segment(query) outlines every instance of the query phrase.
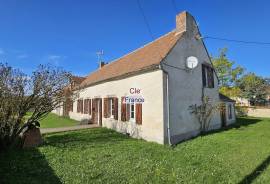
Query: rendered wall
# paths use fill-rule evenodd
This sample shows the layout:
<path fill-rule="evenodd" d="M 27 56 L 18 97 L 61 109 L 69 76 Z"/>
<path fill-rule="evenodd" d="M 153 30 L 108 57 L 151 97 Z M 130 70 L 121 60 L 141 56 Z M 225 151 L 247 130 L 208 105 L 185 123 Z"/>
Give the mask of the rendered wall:
<path fill-rule="evenodd" d="M 197 40 L 193 32 L 184 35 L 178 42 L 164 62 L 174 67 L 163 65 L 163 67 L 169 74 L 169 95 L 170 111 L 169 109 L 170 124 L 171 142 L 174 143 L 184 140 L 197 135 L 200 131 L 199 129 L 200 125 L 198 121 L 193 114 L 190 113 L 189 106 L 195 104 L 200 105 L 202 102 L 202 63 L 210 63 L 207 53 L 201 40 Z M 218 82 L 215 76 L 215 88 L 211 89 L 208 88 L 204 89 L 204 95 L 210 97 L 213 103 L 219 103 Z M 186 60 L 188 56 L 193 56 L 197 57 L 199 61 L 199 66 L 192 71 L 185 70 Z M 218 112 L 213 115 L 213 117 L 210 126 L 211 129 L 219 128 L 221 125 L 220 113 Z M 165 113 L 169 113 L 166 110 Z"/>
<path fill-rule="evenodd" d="M 124 133 L 128 133 L 134 137 L 141 138 L 146 139 L 144 140 L 152 141 L 163 144 L 164 143 L 163 126 L 163 86 L 162 81 L 163 72 L 159 70 L 154 71 L 129 77 L 124 79 L 103 83 L 93 86 L 88 87 L 80 92 L 80 98 L 86 99 L 89 98 L 93 99 L 94 98 L 118 97 L 118 121 L 111 118 L 103 118 L 102 121 L 103 121 L 102 126 L 108 127 Z M 141 89 L 141 94 L 146 101 L 142 104 L 142 125 L 137 125 L 133 122 L 121 122 L 121 97 L 128 95 L 130 88 L 136 88 Z M 70 117 L 77 120 L 81 121 L 86 120 L 90 118 L 90 116 L 86 114 L 77 113 L 77 100 L 73 105 L 73 112 L 70 112 Z"/>

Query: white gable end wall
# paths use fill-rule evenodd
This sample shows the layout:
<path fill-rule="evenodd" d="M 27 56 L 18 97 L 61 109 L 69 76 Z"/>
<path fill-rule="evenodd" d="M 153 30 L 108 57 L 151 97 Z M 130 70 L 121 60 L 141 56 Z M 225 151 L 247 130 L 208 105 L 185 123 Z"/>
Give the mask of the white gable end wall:
<path fill-rule="evenodd" d="M 168 88 L 169 86 L 169 115 L 170 131 L 171 143 L 174 144 L 178 142 L 189 138 L 197 135 L 200 131 L 200 125 L 198 121 L 194 115 L 190 113 L 189 107 L 195 104 L 199 105 L 202 104 L 202 92 L 203 88 L 202 79 L 202 63 L 210 63 L 210 61 L 204 46 L 201 40 L 197 40 L 193 34 L 185 33 L 163 62 L 164 62 L 172 66 L 164 64 L 162 66 L 164 70 L 168 72 L 169 81 Z M 215 87 L 210 89 L 211 88 L 204 88 L 204 95 L 210 97 L 213 103 L 219 103 L 218 81 L 215 75 Z M 198 58 L 199 62 L 198 67 L 191 71 L 185 70 L 186 66 L 186 59 L 190 56 L 194 56 Z M 220 128 L 221 124 L 220 113 L 218 112 L 213 115 L 213 117 L 210 126 L 212 129 L 216 128 Z M 166 110 L 165 113 L 168 113 Z"/>

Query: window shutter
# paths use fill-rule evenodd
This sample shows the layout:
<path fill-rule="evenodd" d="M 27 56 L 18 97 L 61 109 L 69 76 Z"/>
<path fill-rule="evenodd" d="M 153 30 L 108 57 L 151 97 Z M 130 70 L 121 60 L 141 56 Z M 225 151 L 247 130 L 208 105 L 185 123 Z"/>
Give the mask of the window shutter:
<path fill-rule="evenodd" d="M 137 124 L 141 125 L 142 123 L 142 104 L 136 104 L 136 124 Z"/>
<path fill-rule="evenodd" d="M 87 99 L 85 99 L 84 102 L 84 107 L 83 111 L 84 109 L 83 113 L 86 114 L 87 112 L 88 104 L 87 103 Z"/>
<path fill-rule="evenodd" d="M 214 70 L 215 69 L 211 68 L 211 85 L 213 89 L 214 87 Z"/>
<path fill-rule="evenodd" d="M 209 67 L 207 67 L 207 82 L 208 86 L 207 87 L 211 88 L 211 82 L 212 84 L 211 79 L 211 68 Z"/>
<path fill-rule="evenodd" d="M 206 87 L 206 80 L 205 69 L 205 65 L 202 65 L 202 79 L 203 87 Z"/>
<path fill-rule="evenodd" d="M 126 104 L 126 120 L 129 121 L 130 119 L 130 104 Z"/>
<path fill-rule="evenodd" d="M 117 120 L 118 120 L 118 98 L 115 97 L 113 100 L 114 104 L 114 119 Z"/>
<path fill-rule="evenodd" d="M 79 113 L 79 100 L 77 100 L 77 113 Z"/>
<path fill-rule="evenodd" d="M 126 97 L 122 97 L 121 100 L 121 121 L 126 121 L 126 104 L 124 102 L 124 98 Z"/>
<path fill-rule="evenodd" d="M 108 98 L 104 98 L 104 118 L 108 118 Z"/>
<path fill-rule="evenodd" d="M 75 102 L 71 101 L 70 111 L 73 112 L 73 103 Z"/>
<path fill-rule="evenodd" d="M 81 108 L 80 112 L 83 113 L 83 106 L 84 108 L 83 98 L 81 101 Z"/>
<path fill-rule="evenodd" d="M 91 105 L 92 100 L 90 98 L 88 104 L 89 108 L 88 106 L 89 112 L 88 110 L 89 115 L 91 115 L 92 107 L 92 103 Z"/>
<path fill-rule="evenodd" d="M 96 117 L 96 108 L 95 110 L 96 106 L 96 99 L 92 99 L 92 116 L 91 117 L 93 123 L 94 121 L 94 117 L 95 119 L 94 114 Z"/>

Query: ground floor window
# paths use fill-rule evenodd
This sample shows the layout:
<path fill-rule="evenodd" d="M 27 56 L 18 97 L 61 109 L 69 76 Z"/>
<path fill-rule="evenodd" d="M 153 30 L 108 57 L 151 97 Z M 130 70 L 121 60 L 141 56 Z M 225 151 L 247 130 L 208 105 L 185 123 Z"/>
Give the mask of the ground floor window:
<path fill-rule="evenodd" d="M 228 107 L 228 118 L 231 119 L 232 119 L 232 104 L 229 104 Z"/>
<path fill-rule="evenodd" d="M 115 107 L 114 100 L 115 99 L 111 98 L 109 100 L 110 105 L 109 103 L 110 107 L 110 112 L 109 116 L 112 118 L 113 118 L 115 111 Z"/>
<path fill-rule="evenodd" d="M 142 104 L 140 103 L 125 103 L 125 97 L 122 97 L 121 106 L 121 121 L 127 121 L 136 122 L 136 124 L 142 124 Z"/>
<path fill-rule="evenodd" d="M 118 98 L 114 97 L 110 97 L 108 98 L 104 98 L 104 118 L 115 118 L 113 119 L 118 120 Z"/>
<path fill-rule="evenodd" d="M 130 120 L 133 121 L 135 120 L 135 104 L 133 103 L 131 104 L 130 104 L 129 108 L 130 106 Z"/>

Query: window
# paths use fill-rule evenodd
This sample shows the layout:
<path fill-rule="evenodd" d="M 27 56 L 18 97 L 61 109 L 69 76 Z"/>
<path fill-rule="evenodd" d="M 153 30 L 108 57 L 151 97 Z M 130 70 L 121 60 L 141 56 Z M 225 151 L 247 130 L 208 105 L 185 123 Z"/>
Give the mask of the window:
<path fill-rule="evenodd" d="M 118 98 L 114 97 L 109 97 L 111 98 L 104 98 L 104 118 L 115 118 L 113 119 L 118 120 Z"/>
<path fill-rule="evenodd" d="M 131 104 L 130 105 L 130 120 L 133 121 L 135 120 L 135 104 L 133 103 Z"/>
<path fill-rule="evenodd" d="M 129 121 L 136 122 L 136 124 L 141 125 L 142 123 L 142 104 L 140 103 L 125 103 L 125 97 L 122 97 L 121 100 L 121 121 Z"/>
<path fill-rule="evenodd" d="M 110 117 L 113 118 L 115 109 L 114 105 L 115 107 L 114 100 L 113 98 L 110 98 L 109 103 L 110 101 Z"/>
<path fill-rule="evenodd" d="M 214 71 L 212 67 L 204 64 L 202 66 L 202 75 L 203 87 L 210 88 L 214 88 Z"/>
<path fill-rule="evenodd" d="M 232 119 L 232 104 L 229 104 L 228 107 L 228 113 L 229 119 Z"/>

